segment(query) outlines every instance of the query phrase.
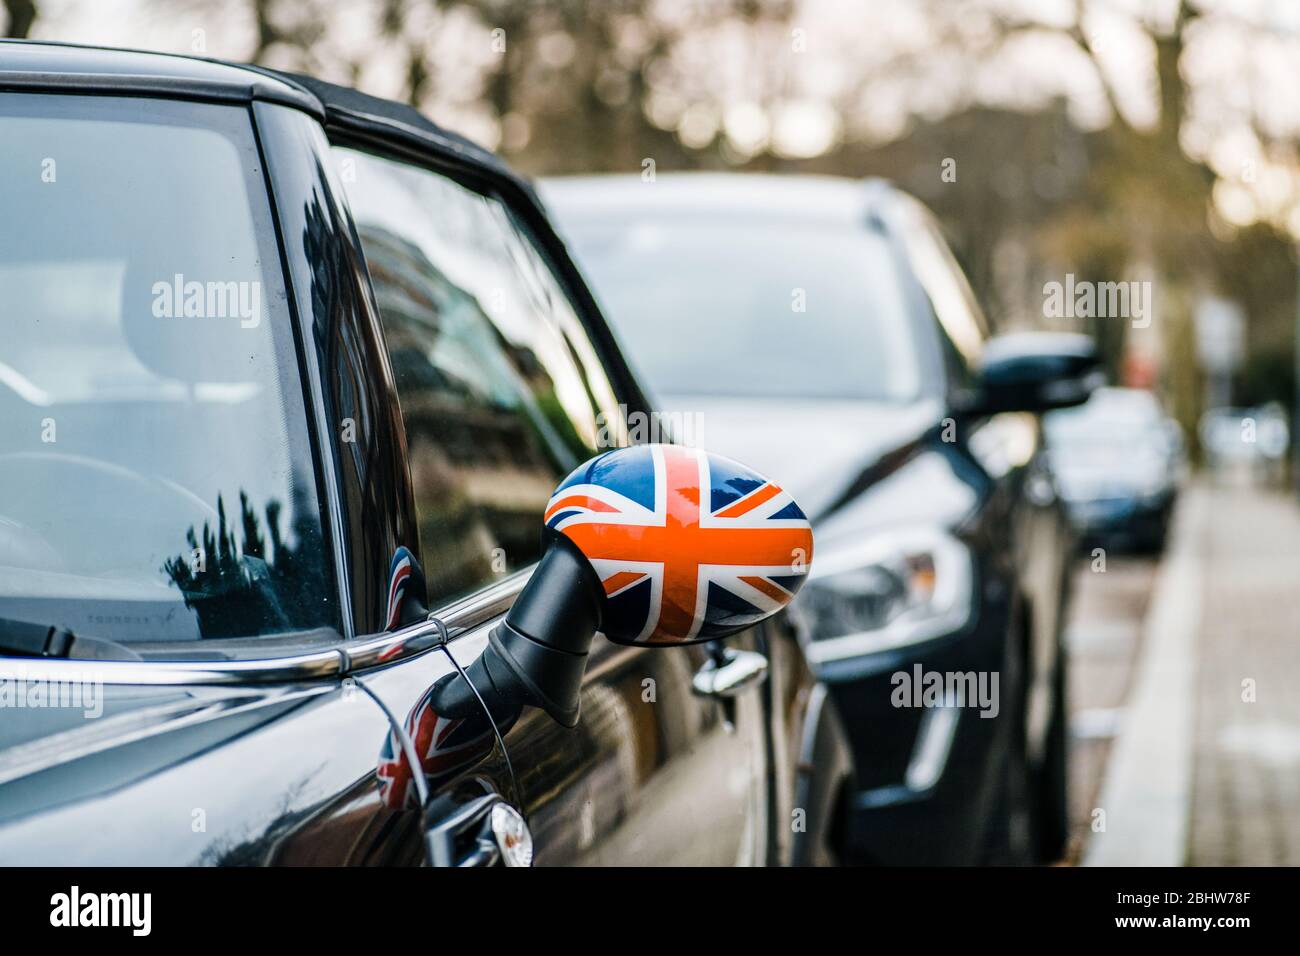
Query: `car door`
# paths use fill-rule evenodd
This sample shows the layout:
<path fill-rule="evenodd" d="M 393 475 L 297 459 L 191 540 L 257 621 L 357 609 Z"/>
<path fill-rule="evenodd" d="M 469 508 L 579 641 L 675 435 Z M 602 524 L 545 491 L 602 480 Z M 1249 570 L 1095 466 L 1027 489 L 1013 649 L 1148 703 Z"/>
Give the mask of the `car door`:
<path fill-rule="evenodd" d="M 401 408 L 420 555 L 431 608 L 453 608 L 485 601 L 503 612 L 541 553 L 542 511 L 558 482 L 586 458 L 626 442 L 626 411 L 572 300 L 520 217 L 500 198 L 432 168 L 340 144 L 334 148 L 370 275 Z M 506 751 L 475 769 L 518 802 L 532 828 L 538 864 L 762 863 L 767 843 L 767 769 L 762 701 L 758 684 L 726 702 L 694 694 L 691 679 L 721 648 L 699 647 L 658 651 L 620 647 L 601 642 L 593 649 L 581 695 L 582 720 L 569 730 L 532 708 L 501 722 Z M 492 617 L 457 631 L 447 649 L 464 668 L 484 651 Z M 753 634 L 731 641 L 733 649 L 757 653 Z"/>
<path fill-rule="evenodd" d="M 133 95 L 1 94 L 0 206 L 32 219 L 19 241 L 0 242 L 0 265 L 27 320 L 11 329 L 8 355 L 21 390 L 0 384 L 3 525 L 26 533 L 17 543 L 0 541 L 0 642 L 22 642 L 0 654 L 0 706 L 33 702 L 0 718 L 0 862 L 34 865 L 138 865 L 405 862 L 423 857 L 420 820 L 384 781 L 382 756 L 394 732 L 382 703 L 400 698 L 407 707 L 430 682 L 460 679 L 450 659 L 434 649 L 416 656 L 410 628 L 367 638 L 381 615 L 405 484 L 392 480 L 393 432 L 383 412 L 391 386 L 369 358 L 380 346 L 368 318 L 349 224 L 319 177 L 312 137 L 324 140 L 316 119 L 288 107 L 152 99 Z M 169 317 L 150 300 L 169 290 L 173 277 L 243 288 L 263 306 L 243 316 Z M 17 174 L 52 148 L 60 155 L 96 157 L 57 190 L 32 193 Z M 437 782 L 436 796 L 466 803 L 479 780 L 458 772 Z"/>

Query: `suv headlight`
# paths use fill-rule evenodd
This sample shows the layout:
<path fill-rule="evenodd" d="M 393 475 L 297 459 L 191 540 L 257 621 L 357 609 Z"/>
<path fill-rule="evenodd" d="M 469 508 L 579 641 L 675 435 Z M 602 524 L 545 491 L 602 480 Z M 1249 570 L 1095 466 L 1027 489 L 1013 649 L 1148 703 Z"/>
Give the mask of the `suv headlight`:
<path fill-rule="evenodd" d="M 811 576 L 792 608 L 811 639 L 806 652 L 813 663 L 856 657 L 926 641 L 956 631 L 969 621 L 973 599 L 974 577 L 972 557 L 967 546 L 953 536 L 937 529 L 904 529 L 873 534 L 861 548 L 819 556 Z"/>

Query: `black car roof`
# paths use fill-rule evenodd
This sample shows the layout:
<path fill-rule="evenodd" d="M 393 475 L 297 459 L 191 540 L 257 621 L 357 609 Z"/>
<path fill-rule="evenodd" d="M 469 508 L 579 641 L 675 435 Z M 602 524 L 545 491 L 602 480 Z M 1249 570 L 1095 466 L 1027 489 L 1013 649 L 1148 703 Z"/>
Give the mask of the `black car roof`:
<path fill-rule="evenodd" d="M 0 40 L 0 90 L 35 90 L 165 96 L 243 102 L 256 100 L 275 102 L 309 112 L 328 125 L 359 131 L 366 129 L 414 141 L 415 145 L 454 155 L 457 159 L 510 179 L 531 195 L 531 188 L 492 153 L 460 135 L 440 127 L 411 106 L 310 77 L 267 68 L 194 56 L 40 41 Z"/>
<path fill-rule="evenodd" d="M 322 106 L 328 123 L 346 120 L 352 125 L 369 121 L 396 131 L 403 130 L 436 143 L 479 165 L 491 168 L 494 172 L 515 178 L 515 174 L 494 154 L 461 135 L 436 125 L 422 113 L 409 105 L 366 94 L 356 90 L 308 76 L 254 67 L 250 69 L 300 87 L 316 98 Z"/>

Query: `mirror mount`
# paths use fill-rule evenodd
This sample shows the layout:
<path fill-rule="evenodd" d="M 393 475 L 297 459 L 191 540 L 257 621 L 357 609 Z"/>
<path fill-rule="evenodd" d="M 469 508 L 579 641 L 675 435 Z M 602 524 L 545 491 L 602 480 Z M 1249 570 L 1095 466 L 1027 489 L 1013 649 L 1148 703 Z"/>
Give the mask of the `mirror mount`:
<path fill-rule="evenodd" d="M 580 690 L 591 644 L 600 625 L 604 591 L 590 563 L 570 540 L 562 535 L 547 532 L 548 548 L 505 618 L 490 631 L 486 650 L 467 668 L 467 676 L 498 726 L 510 726 L 525 706 L 538 707 L 566 728 L 576 725 L 579 717 Z M 473 690 L 457 680 L 435 687 L 433 705 L 435 712 L 448 717 L 468 717 L 475 709 Z"/>
<path fill-rule="evenodd" d="M 534 573 L 505 618 L 489 635 L 490 654 L 483 655 L 494 685 L 506 694 L 545 711 L 562 725 L 570 728 L 578 722 L 581 684 L 592 640 L 600 627 L 604 596 L 602 585 L 590 563 L 567 537 L 548 531 L 549 545 Z"/>
<path fill-rule="evenodd" d="M 548 528 L 544 533 L 547 547 L 528 583 L 513 604 L 504 622 L 526 639 L 545 647 L 564 653 L 583 655 L 588 653 L 592 639 L 601 626 L 605 591 L 591 563 L 571 539 Z"/>

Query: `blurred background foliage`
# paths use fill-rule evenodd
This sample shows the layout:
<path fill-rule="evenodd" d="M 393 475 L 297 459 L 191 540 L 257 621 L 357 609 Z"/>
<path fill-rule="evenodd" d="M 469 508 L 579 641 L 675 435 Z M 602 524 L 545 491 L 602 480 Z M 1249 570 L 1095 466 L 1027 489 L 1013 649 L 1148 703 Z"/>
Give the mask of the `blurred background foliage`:
<path fill-rule="evenodd" d="M 489 0 L 3 0 L 10 35 L 170 50 L 304 71 L 416 104 L 435 119 L 492 147 L 526 173 L 628 172 L 721 169 L 891 177 L 937 212 L 995 324 L 1006 327 L 1080 327 L 1097 335 L 1115 380 L 1158 386 L 1189 432 L 1201 409 L 1204 386 L 1193 343 L 1195 305 L 1209 295 L 1235 299 L 1246 315 L 1246 356 L 1234 381 L 1235 403 L 1295 402 L 1296 236 L 1300 234 L 1300 99 L 1292 95 L 1300 53 L 1300 3 L 1285 0 Z M 1152 280 L 1155 320 L 1144 330 L 1120 318 L 1065 320 L 1044 317 L 1044 284 L 1071 274 L 1079 281 Z"/>

